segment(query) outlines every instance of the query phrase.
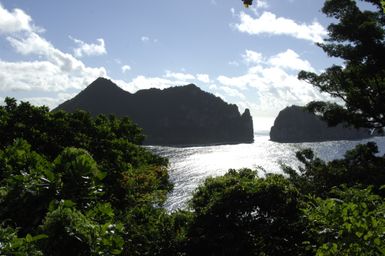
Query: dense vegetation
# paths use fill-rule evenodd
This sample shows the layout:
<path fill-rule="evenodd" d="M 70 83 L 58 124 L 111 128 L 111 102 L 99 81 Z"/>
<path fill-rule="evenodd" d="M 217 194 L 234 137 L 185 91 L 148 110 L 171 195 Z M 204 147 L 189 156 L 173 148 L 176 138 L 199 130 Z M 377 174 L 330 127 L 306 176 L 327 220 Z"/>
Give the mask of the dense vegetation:
<path fill-rule="evenodd" d="M 66 113 L 61 111 L 51 112 L 45 107 L 36 107 L 7 98 L 5 105 L 0 108 L 0 255 L 284 255 L 385 255 L 385 158 L 378 155 L 377 145 L 371 143 L 361 145 L 346 153 L 343 159 L 325 162 L 315 156 L 310 149 L 296 153 L 302 164 L 297 170 L 283 165 L 284 174 L 267 174 L 261 177 L 256 169 L 230 170 L 225 176 L 207 179 L 195 192 L 187 210 L 167 214 L 162 207 L 166 194 L 172 188 L 167 175 L 167 161 L 150 153 L 139 146 L 143 139 L 140 129 L 129 120 L 106 116 L 91 117 L 87 112 Z M 356 7 L 356 2 L 348 0 L 330 0 L 325 2 L 324 12 L 341 22 L 330 26 L 330 44 L 321 45 L 331 56 L 339 56 L 346 60 L 345 67 L 333 67 L 320 75 L 301 73 L 300 77 L 307 79 L 333 95 L 343 94 L 347 102 L 341 107 L 324 103 L 315 103 L 313 108 L 330 120 L 344 120 L 361 127 L 381 127 L 384 116 L 384 100 L 372 105 L 385 93 L 384 57 L 374 49 L 384 49 L 384 15 L 378 0 L 367 0 L 377 11 L 362 11 Z"/>
<path fill-rule="evenodd" d="M 0 255 L 240 255 L 279 255 L 283 252 L 289 255 L 334 255 L 337 251 L 344 255 L 380 255 L 384 253 L 385 215 L 384 191 L 381 186 L 385 183 L 385 158 L 375 156 L 377 149 L 373 143 L 362 145 L 347 153 L 344 159 L 326 163 L 314 156 L 311 151 L 298 152 L 298 157 L 304 164 L 298 171 L 284 166 L 285 175 L 269 174 L 262 178 L 258 176 L 258 172 L 247 169 L 230 170 L 225 176 L 207 179 L 195 192 L 188 211 L 168 213 L 161 207 L 167 193 L 171 188 L 166 171 L 167 161 L 151 154 L 136 144 L 142 139 L 139 129 L 127 119 L 99 116 L 94 118 L 85 112 L 68 113 L 62 112 L 50 112 L 44 107 L 34 107 L 27 103 L 16 104 L 14 100 L 7 98 L 5 106 L 1 107 L 1 134 L 8 134 L 2 138 L 0 153 Z"/>
<path fill-rule="evenodd" d="M 172 187 L 168 180 L 167 167 L 167 160 L 154 155 L 139 146 L 143 138 L 140 129 L 129 120 L 103 116 L 93 117 L 85 112 L 66 113 L 61 111 L 50 112 L 44 107 L 35 107 L 23 102 L 18 105 L 14 99 L 7 98 L 5 106 L 0 107 L 0 209 L 0 255 L 104 255 L 121 254 L 131 255 L 156 254 L 150 250 L 158 250 L 162 253 L 172 249 L 172 241 L 176 240 L 177 234 L 173 224 L 173 219 L 160 207 L 164 201 L 167 193 Z"/>
<path fill-rule="evenodd" d="M 384 93 L 385 85 L 385 43 L 385 14 L 381 8 L 380 0 L 367 0 L 359 2 L 368 2 L 375 11 L 361 10 L 357 5 L 356 1 L 346 0 L 339 1 L 326 1 L 322 10 L 327 16 L 336 19 L 340 22 L 330 24 L 328 28 L 329 36 L 325 43 L 318 44 L 329 56 L 339 58 L 344 61 L 343 65 L 334 65 L 320 74 L 303 71 L 299 73 L 299 78 L 309 82 L 322 91 L 327 93 L 339 100 L 343 105 L 331 102 L 311 102 L 308 108 L 320 114 L 332 125 L 343 122 L 347 122 L 357 127 L 364 127 L 381 129 L 385 127 L 385 97 Z"/>

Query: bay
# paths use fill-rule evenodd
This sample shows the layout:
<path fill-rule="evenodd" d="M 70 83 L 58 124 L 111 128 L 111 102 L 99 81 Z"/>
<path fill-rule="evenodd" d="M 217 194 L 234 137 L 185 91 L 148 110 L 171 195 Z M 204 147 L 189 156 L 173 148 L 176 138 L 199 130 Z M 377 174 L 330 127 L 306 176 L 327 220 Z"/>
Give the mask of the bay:
<path fill-rule="evenodd" d="M 381 155 L 385 153 L 385 137 L 375 137 L 368 139 L 357 141 L 333 141 L 310 143 L 279 143 L 270 141 L 268 135 L 255 135 L 255 141 L 251 144 L 221 145 L 194 147 L 175 147 L 153 146 L 145 146 L 151 151 L 161 156 L 168 158 L 170 163 L 169 170 L 170 180 L 174 185 L 174 189 L 168 196 L 165 206 L 167 210 L 172 211 L 179 209 L 185 208 L 194 191 L 207 177 L 223 175 L 230 169 L 249 168 L 255 169 L 261 166 L 266 172 L 273 173 L 282 173 L 281 163 L 295 168 L 299 166 L 300 162 L 295 158 L 295 153 L 301 149 L 310 148 L 315 152 L 316 156 L 326 161 L 342 158 L 346 151 L 352 149 L 357 145 L 366 143 L 372 141 L 377 144 Z M 260 175 L 264 175 L 262 170 Z"/>

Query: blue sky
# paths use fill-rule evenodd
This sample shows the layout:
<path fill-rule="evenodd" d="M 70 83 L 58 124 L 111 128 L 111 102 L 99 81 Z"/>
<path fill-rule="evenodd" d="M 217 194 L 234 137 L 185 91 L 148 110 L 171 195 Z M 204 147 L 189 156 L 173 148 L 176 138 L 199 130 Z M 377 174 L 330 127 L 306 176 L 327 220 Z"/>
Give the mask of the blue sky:
<path fill-rule="evenodd" d="M 0 99 L 10 96 L 39 105 L 47 105 L 52 108 L 75 95 L 99 76 L 110 78 L 124 89 L 131 92 L 152 87 L 163 88 L 191 83 L 195 83 L 204 90 L 221 97 L 226 101 L 238 105 L 241 111 L 246 107 L 250 109 L 253 116 L 256 130 L 268 130 L 278 112 L 286 106 L 294 104 L 302 105 L 311 100 L 328 99 L 310 85 L 296 79 L 298 72 L 303 69 L 319 72 L 338 60 L 329 59 L 315 44 L 327 37 L 326 28 L 331 21 L 320 12 L 323 0 L 255 0 L 252 8 L 244 9 L 241 0 L 152 0 L 145 1 L 131 0 L 101 0 L 63 1 L 41 0 L 37 1 L 17 0 L 0 0 Z"/>

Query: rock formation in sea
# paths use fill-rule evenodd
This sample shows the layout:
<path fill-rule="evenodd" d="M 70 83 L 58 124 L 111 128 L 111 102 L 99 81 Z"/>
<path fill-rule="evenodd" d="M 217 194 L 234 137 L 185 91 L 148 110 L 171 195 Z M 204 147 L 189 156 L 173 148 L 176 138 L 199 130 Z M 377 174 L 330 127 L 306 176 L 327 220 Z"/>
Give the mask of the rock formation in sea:
<path fill-rule="evenodd" d="M 72 112 L 78 109 L 89 111 L 92 115 L 103 114 L 113 114 L 121 117 L 126 116 L 130 118 L 142 128 L 146 138 L 143 143 L 153 145 L 195 145 L 241 143 L 253 143 L 253 125 L 252 118 L 248 109 L 241 115 L 236 105 L 226 103 L 222 99 L 204 91 L 193 84 L 168 88 L 163 90 L 157 89 L 140 90 L 133 94 L 123 90 L 111 81 L 104 78 L 99 78 L 73 98 L 59 105 L 55 110 L 61 109 L 67 111 Z"/>
<path fill-rule="evenodd" d="M 334 127 L 329 127 L 327 123 L 314 114 L 309 112 L 303 107 L 292 105 L 294 106 L 288 107 L 279 112 L 274 124 L 270 131 L 270 140 L 278 142 L 294 143 L 301 142 L 315 142 L 337 140 L 358 140 L 371 137 L 369 129 L 357 129 L 350 127 L 345 127 L 341 124 Z"/>

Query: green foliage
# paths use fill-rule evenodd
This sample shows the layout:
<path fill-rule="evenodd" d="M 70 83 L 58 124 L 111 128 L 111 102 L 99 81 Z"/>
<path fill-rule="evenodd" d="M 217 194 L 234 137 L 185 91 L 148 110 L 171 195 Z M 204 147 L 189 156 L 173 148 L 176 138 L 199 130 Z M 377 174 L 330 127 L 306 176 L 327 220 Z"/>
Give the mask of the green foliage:
<path fill-rule="evenodd" d="M 88 216 L 70 206 L 63 201 L 59 204 L 57 208 L 48 213 L 41 228 L 42 232 L 48 236 L 44 241 L 44 251 L 45 255 L 115 255 L 122 253 L 124 242 L 122 237 L 123 231 L 123 225 L 119 223 L 112 223 L 114 215 L 112 208 L 107 205 L 99 205 L 88 213 Z M 94 218 L 98 218 L 99 222 L 94 221 Z"/>
<path fill-rule="evenodd" d="M 50 170 L 52 165 L 44 157 L 33 151 L 28 143 L 23 140 L 16 140 L 13 145 L 7 147 L 4 151 L 0 151 L 0 206 L 0 222 L 5 220 L 20 228 L 21 235 L 25 235 L 40 223 L 44 216 L 50 201 L 53 199 L 55 192 L 52 185 L 54 181 L 53 175 Z"/>
<path fill-rule="evenodd" d="M 385 0 L 381 0 L 381 4 L 384 14 L 385 12 Z"/>
<path fill-rule="evenodd" d="M 15 99 L 7 98 L 5 100 L 6 106 L 0 106 L 1 119 L 0 117 L 0 131 L 2 135 L 0 139 L 0 147 L 5 147 L 12 144 L 14 139 L 18 138 L 22 138 L 28 141 L 34 150 L 52 159 L 53 159 L 66 147 L 75 147 L 85 149 L 91 153 L 97 161 L 105 159 L 104 154 L 112 150 L 110 143 L 117 139 L 137 145 L 142 143 L 144 137 L 141 133 L 141 129 L 134 124 L 127 118 L 119 118 L 112 116 L 107 117 L 102 115 L 95 117 L 84 111 L 78 111 L 73 113 L 69 113 L 62 111 L 49 112 L 48 107 L 38 107 L 30 105 L 27 101 L 17 104 Z M 160 159 L 142 150 L 143 155 L 147 155 L 147 160 L 153 160 L 157 163 Z M 162 163 L 166 163 L 164 159 Z"/>
<path fill-rule="evenodd" d="M 309 109 L 322 115 L 332 125 L 345 122 L 358 127 L 381 128 L 385 126 L 385 108 L 383 103 L 385 99 L 385 61 L 383 57 L 385 53 L 385 14 L 381 6 L 380 0 L 361 0 L 368 3 L 372 8 L 361 10 L 357 5 L 357 1 L 345 0 L 326 0 L 322 11 L 329 17 L 335 18 L 337 22 L 328 26 L 329 38 L 323 43 L 318 44 L 329 56 L 344 59 L 344 67 L 334 65 L 321 74 L 317 74 L 310 72 L 301 71 L 298 76 L 301 79 L 307 81 L 328 94 L 340 100 L 344 105 L 327 102 L 313 102 L 308 105 Z"/>
<path fill-rule="evenodd" d="M 354 149 L 346 153 L 344 159 L 334 160 L 327 163 L 315 157 L 311 150 L 306 150 L 297 153 L 298 159 L 303 163 L 298 172 L 291 168 L 285 166 L 284 171 L 288 174 L 288 178 L 299 190 L 302 194 L 310 196 L 304 202 L 302 209 L 307 220 L 306 231 L 309 236 L 309 240 L 304 242 L 305 248 L 318 255 L 384 255 L 384 230 L 385 226 L 384 217 L 384 194 L 385 174 L 385 157 L 375 156 L 378 152 L 377 146 L 372 142 L 365 145 L 359 145 Z"/>
<path fill-rule="evenodd" d="M 48 213 L 42 226 L 42 231 L 50 238 L 46 240 L 46 244 L 44 247 L 44 253 L 48 255 L 54 255 L 56 251 L 57 255 L 90 255 L 91 251 L 92 243 L 95 239 L 92 237 L 96 234 L 93 223 L 80 212 L 76 209 L 64 207 L 60 205 L 59 208 Z"/>
<path fill-rule="evenodd" d="M 291 168 L 285 167 L 285 172 L 289 175 L 289 179 L 303 194 L 310 194 L 310 198 L 306 203 L 303 210 L 308 222 L 308 233 L 312 235 L 313 240 L 305 243 L 309 249 L 318 255 L 385 255 L 384 233 L 384 195 L 383 184 L 385 184 L 384 157 L 376 156 L 377 148 L 373 142 L 366 145 L 359 145 L 353 150 L 346 153 L 344 159 L 336 160 L 326 163 L 315 157 L 311 151 L 305 151 L 298 153 L 297 157 L 304 165 L 298 173 Z M 383 0 L 362 0 L 372 7 L 363 10 L 358 7 L 357 1 L 345 0 L 327 0 L 322 10 L 326 15 L 335 19 L 336 22 L 328 26 L 329 38 L 323 43 L 318 44 L 329 56 L 344 59 L 344 66 L 334 65 L 321 74 L 301 71 L 298 77 L 309 82 L 321 90 L 338 99 L 344 105 L 328 102 L 312 102 L 307 105 L 310 110 L 319 114 L 332 125 L 340 123 L 348 123 L 356 127 L 379 128 L 381 133 L 385 123 L 385 60 L 385 6 Z"/>
<path fill-rule="evenodd" d="M 345 158 L 326 162 L 316 158 L 311 150 L 305 150 L 297 153 L 297 158 L 303 163 L 303 167 L 299 167 L 298 171 L 284 165 L 284 172 L 289 175 L 288 179 L 304 194 L 312 194 L 323 197 L 328 196 L 331 189 L 342 184 L 349 186 L 360 186 L 365 189 L 368 186 L 373 186 L 375 192 L 385 196 L 384 191 L 380 191 L 380 187 L 385 183 L 385 158 L 375 155 L 379 152 L 377 147 L 374 143 L 370 142 L 365 145 L 358 145 L 356 148 L 345 153 Z"/>
<path fill-rule="evenodd" d="M 209 178 L 196 190 L 190 203 L 193 215 L 188 225 L 185 250 L 188 255 L 279 255 L 283 253 L 290 255 L 384 255 L 384 245 L 385 225 L 384 218 L 385 204 L 383 199 L 384 193 L 385 175 L 384 171 L 385 161 L 383 157 L 375 156 L 378 152 L 376 145 L 371 143 L 360 145 L 345 154 L 343 159 L 325 162 L 315 157 L 311 149 L 296 153 L 303 166 L 297 171 L 288 167 L 284 167 L 287 176 L 267 174 L 265 178 L 258 177 L 257 172 L 247 169 L 231 170 L 222 177 Z"/>
<path fill-rule="evenodd" d="M 66 148 L 54 161 L 53 173 L 56 175 L 56 189 L 60 192 L 59 199 L 71 200 L 77 204 L 80 208 L 88 208 L 92 203 L 96 203 L 98 198 L 103 191 L 100 182 L 105 176 L 105 174 L 99 170 L 96 163 L 89 154 L 88 152 L 82 149 L 72 148 Z"/>
<path fill-rule="evenodd" d="M 0 255 L 7 255 L 22 256 L 26 255 L 37 256 L 41 256 L 44 254 L 38 249 L 37 242 L 40 240 L 46 238 L 46 235 L 42 235 L 32 236 L 28 234 L 23 238 L 17 237 L 17 232 L 14 228 L 0 226 Z"/>
<path fill-rule="evenodd" d="M 0 255 L 115 255 L 133 251 L 141 251 L 140 255 L 157 255 L 152 252 L 176 252 L 178 237 L 184 237 L 173 228 L 183 224 L 174 224 L 174 218 L 160 208 L 172 186 L 168 179 L 167 160 L 152 154 L 139 145 L 143 139 L 140 129 L 128 119 L 102 116 L 93 117 L 85 112 L 66 113 L 61 111 L 50 113 L 46 107 L 35 107 L 23 102 L 18 105 L 14 99 L 6 98 L 6 105 L 0 107 L 0 191 L 0 225 L 2 222 L 0 245 Z M 136 246 L 143 241 L 147 241 L 143 247 Z M 147 216 L 145 220 L 140 218 L 139 211 L 143 216 Z M 152 237 L 158 239 L 153 242 Z"/>
<path fill-rule="evenodd" d="M 166 198 L 167 192 L 171 190 L 172 186 L 168 182 L 168 175 L 166 167 L 156 166 L 143 166 L 139 168 L 129 168 L 124 172 L 122 174 L 122 178 L 120 186 L 121 192 L 120 191 L 122 197 L 120 202 L 127 206 L 142 205 L 152 205 L 161 206 Z"/>
<path fill-rule="evenodd" d="M 125 241 L 136 241 L 135 243 L 131 243 L 125 248 L 124 255 L 184 255 L 183 250 L 187 236 L 187 229 L 192 217 L 192 213 L 188 212 L 177 212 L 170 215 L 163 209 L 155 209 L 149 206 L 145 206 L 140 208 L 135 208 L 131 211 L 127 213 L 124 220 L 126 232 Z"/>
<path fill-rule="evenodd" d="M 299 210 L 298 205 L 300 196 L 294 186 L 281 175 L 269 175 L 265 178 L 259 178 L 256 171 L 244 169 L 238 171 L 232 170 L 221 177 L 207 179 L 204 184 L 197 189 L 191 202 L 191 206 L 195 214 L 194 219 L 188 234 L 189 239 L 188 252 L 193 255 L 277 255 L 284 250 L 287 255 L 298 255 L 298 251 L 302 237 L 299 220 Z"/>
<path fill-rule="evenodd" d="M 380 197 L 372 193 L 370 188 L 364 189 L 349 188 L 343 187 L 342 188 L 333 190 L 334 198 L 323 199 L 312 197 L 306 208 L 304 209 L 304 213 L 309 222 L 310 232 L 312 232 L 317 244 L 313 245 L 308 243 L 309 248 L 313 248 L 316 255 L 385 255 L 385 201 Z"/>

